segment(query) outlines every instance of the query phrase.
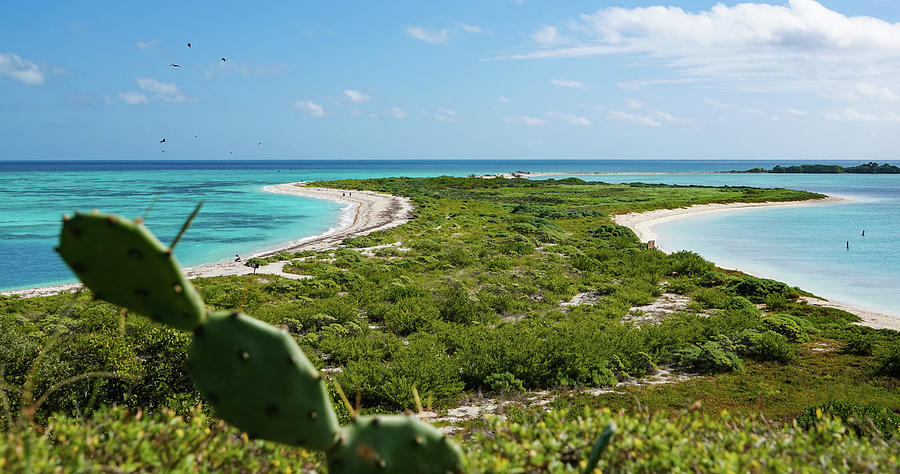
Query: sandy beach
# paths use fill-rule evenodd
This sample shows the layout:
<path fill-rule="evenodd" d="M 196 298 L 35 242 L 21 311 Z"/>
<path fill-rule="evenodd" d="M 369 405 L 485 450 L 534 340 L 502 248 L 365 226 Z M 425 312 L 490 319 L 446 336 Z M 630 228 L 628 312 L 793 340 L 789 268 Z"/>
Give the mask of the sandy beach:
<path fill-rule="evenodd" d="M 287 242 L 276 247 L 244 258 L 255 257 L 267 257 L 283 251 L 294 252 L 306 250 L 323 250 L 338 247 L 344 239 L 364 235 L 398 226 L 409 221 L 412 216 L 413 206 L 410 199 L 402 197 L 368 191 L 346 190 L 305 186 L 305 182 L 295 182 L 263 187 L 266 192 L 294 195 L 304 197 L 330 200 L 346 204 L 338 223 L 335 227 L 321 234 Z M 254 271 L 240 262 L 229 260 L 187 268 L 183 271 L 188 278 L 249 274 Z M 25 297 L 46 296 L 81 288 L 80 284 L 61 285 L 1 292 L 5 295 L 19 295 Z M 283 262 L 278 262 L 257 269 L 257 274 L 273 274 L 291 278 L 298 276 L 282 272 Z"/>
<path fill-rule="evenodd" d="M 652 229 L 656 225 L 701 215 L 750 209 L 777 207 L 790 207 L 848 203 L 851 199 L 833 196 L 822 199 L 786 202 L 711 204 L 697 205 L 684 208 L 670 209 L 663 209 L 641 213 L 633 213 L 617 215 L 612 217 L 613 221 L 620 225 L 629 227 L 643 243 L 655 239 L 657 248 L 664 252 L 669 253 L 664 244 L 658 241 L 659 237 Z M 859 324 L 879 329 L 891 329 L 900 331 L 900 318 L 835 301 L 809 297 L 803 297 L 808 304 L 815 306 L 829 307 L 843 310 L 856 315 L 862 320 Z M 753 276 L 764 277 L 764 275 L 754 275 Z"/>

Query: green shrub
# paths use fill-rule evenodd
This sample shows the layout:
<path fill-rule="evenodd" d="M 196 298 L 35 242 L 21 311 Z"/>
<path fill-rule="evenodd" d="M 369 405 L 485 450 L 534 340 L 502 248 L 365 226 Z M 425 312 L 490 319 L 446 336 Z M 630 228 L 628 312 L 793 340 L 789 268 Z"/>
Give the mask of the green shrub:
<path fill-rule="evenodd" d="M 728 275 L 721 272 L 715 271 L 709 271 L 701 275 L 698 280 L 698 284 L 705 287 L 711 287 L 720 286 L 726 283 L 730 278 Z"/>
<path fill-rule="evenodd" d="M 782 309 L 788 304 L 788 300 L 783 293 L 771 293 L 766 295 L 764 299 L 766 310 L 771 311 Z"/>
<path fill-rule="evenodd" d="M 808 334 L 797 323 L 794 319 L 785 315 L 780 314 L 778 315 L 773 315 L 763 318 L 762 322 L 765 329 L 784 335 L 791 342 L 804 342 L 808 340 Z"/>
<path fill-rule="evenodd" d="M 469 461 L 468 472 L 578 472 L 582 470 L 601 431 L 612 421 L 618 427 L 609 446 L 601 457 L 598 472 L 649 473 L 666 472 L 898 472 L 900 465 L 896 453 L 900 451 L 898 440 L 861 439 L 853 435 L 840 420 L 824 417 L 810 430 L 792 426 L 780 427 L 758 417 L 739 417 L 724 411 L 712 416 L 701 411 L 611 414 L 608 410 L 586 410 L 580 413 L 557 411 L 520 421 L 499 417 L 490 417 L 488 428 L 463 445 Z"/>
<path fill-rule="evenodd" d="M 874 374 L 881 376 L 888 376 L 898 378 L 900 378 L 900 341 L 895 341 L 895 342 L 887 346 L 877 357 L 875 366 L 873 370 Z"/>
<path fill-rule="evenodd" d="M 503 372 L 490 375 L 485 380 L 485 385 L 489 387 L 492 391 L 504 393 L 515 392 L 523 392 L 524 390 L 523 384 L 521 380 L 517 379 L 509 372 Z"/>
<path fill-rule="evenodd" d="M 40 430 L 34 427 L 0 433 L 0 471 L 13 473 L 90 472 L 320 472 L 325 468 L 324 455 L 284 444 L 250 439 L 239 430 L 209 418 L 200 410 L 195 408 L 185 417 L 177 416 L 171 409 L 132 411 L 121 406 L 97 410 L 91 417 L 79 418 L 56 415 Z"/>
<path fill-rule="evenodd" d="M 886 408 L 847 402 L 833 402 L 807 408 L 796 419 L 798 426 L 806 429 L 810 429 L 818 425 L 823 419 L 823 415 L 829 415 L 840 420 L 858 436 L 863 437 L 879 436 L 890 439 L 900 436 L 900 416 Z"/>
<path fill-rule="evenodd" d="M 747 298 L 754 303 L 765 303 L 765 298 L 769 295 L 774 293 L 783 295 L 787 298 L 791 298 L 796 297 L 796 292 L 785 284 L 777 281 L 752 277 L 748 276 L 740 279 L 731 281 L 728 286 L 736 294 Z"/>
<path fill-rule="evenodd" d="M 680 351 L 677 355 L 677 360 L 678 366 L 685 370 L 693 371 L 706 374 L 711 373 L 718 373 L 739 371 L 743 369 L 743 365 L 737 355 L 733 352 L 723 350 L 719 343 L 713 341 L 709 341 L 701 345 L 692 345 Z"/>
<path fill-rule="evenodd" d="M 870 356 L 874 353 L 876 345 L 874 338 L 866 334 L 860 334 L 856 333 L 849 336 L 839 351 L 842 353 L 863 356 Z"/>
<path fill-rule="evenodd" d="M 763 332 L 759 332 L 751 329 L 747 329 L 738 334 L 735 338 L 735 347 L 737 352 L 742 355 L 760 361 L 774 361 L 784 363 L 793 359 L 797 353 L 796 347 L 789 342 L 787 337 L 782 334 L 769 330 Z"/>
<path fill-rule="evenodd" d="M 728 307 L 734 297 L 728 293 L 718 288 L 700 288 L 693 294 L 693 298 L 698 302 L 708 308 L 724 309 Z"/>
<path fill-rule="evenodd" d="M 703 275 L 714 270 L 716 266 L 702 258 L 699 254 L 688 251 L 680 251 L 669 255 L 669 261 L 672 273 L 694 277 Z"/>

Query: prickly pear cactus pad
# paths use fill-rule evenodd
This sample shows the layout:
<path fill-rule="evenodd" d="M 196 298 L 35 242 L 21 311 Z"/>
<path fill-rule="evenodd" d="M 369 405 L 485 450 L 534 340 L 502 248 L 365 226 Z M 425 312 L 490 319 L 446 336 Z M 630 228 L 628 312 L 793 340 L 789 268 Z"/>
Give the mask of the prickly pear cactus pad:
<path fill-rule="evenodd" d="M 64 218 L 58 251 L 61 257 L 83 283 L 93 292 L 96 297 L 145 315 L 156 321 L 189 331 L 200 324 L 205 318 L 205 307 L 201 298 L 191 283 L 185 279 L 176 260 L 162 243 L 144 226 L 129 219 L 109 214 L 91 213 Z"/>
<path fill-rule="evenodd" d="M 340 443 L 327 454 L 330 473 L 383 473 L 387 472 L 408 473 L 455 473 L 462 472 L 463 457 L 458 447 L 442 433 L 432 426 L 411 416 L 388 416 L 359 417 L 343 428 Z"/>
<path fill-rule="evenodd" d="M 339 426 L 321 375 L 309 361 L 288 333 L 237 312 L 217 312 L 209 315 L 207 322 L 196 329 L 189 353 L 189 372 L 195 383 L 213 406 L 218 416 L 247 433 L 252 437 L 323 450 L 334 445 L 338 435 Z"/>

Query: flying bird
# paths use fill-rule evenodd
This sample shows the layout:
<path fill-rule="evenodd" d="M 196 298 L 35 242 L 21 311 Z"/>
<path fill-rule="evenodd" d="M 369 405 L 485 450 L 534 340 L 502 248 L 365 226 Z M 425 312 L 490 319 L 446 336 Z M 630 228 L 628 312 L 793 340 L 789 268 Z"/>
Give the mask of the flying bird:
<path fill-rule="evenodd" d="M 228 60 L 224 57 L 222 57 L 221 60 L 222 62 L 226 62 Z"/>
<path fill-rule="evenodd" d="M 187 44 L 188 49 L 189 48 L 191 48 L 191 44 L 189 41 Z"/>
<path fill-rule="evenodd" d="M 261 142 L 258 142 L 258 146 L 261 146 Z"/>
<path fill-rule="evenodd" d="M 172 67 L 182 67 L 178 64 L 173 63 L 169 65 Z"/>
<path fill-rule="evenodd" d="M 160 140 L 160 143 L 166 143 L 166 138 L 164 138 Z"/>

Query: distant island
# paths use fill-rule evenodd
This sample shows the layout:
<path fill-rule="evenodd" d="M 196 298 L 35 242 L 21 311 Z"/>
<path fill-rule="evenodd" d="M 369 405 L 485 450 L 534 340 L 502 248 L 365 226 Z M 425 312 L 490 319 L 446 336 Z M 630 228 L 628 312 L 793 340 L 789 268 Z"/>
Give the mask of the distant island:
<path fill-rule="evenodd" d="M 806 165 L 783 166 L 777 165 L 769 170 L 762 168 L 754 168 L 743 171 L 732 171 L 738 173 L 807 173 L 830 174 L 846 173 L 857 174 L 900 174 L 900 167 L 885 163 L 880 165 L 875 161 L 851 167 L 843 167 L 839 165 L 812 164 Z"/>

